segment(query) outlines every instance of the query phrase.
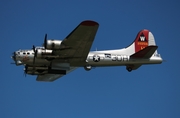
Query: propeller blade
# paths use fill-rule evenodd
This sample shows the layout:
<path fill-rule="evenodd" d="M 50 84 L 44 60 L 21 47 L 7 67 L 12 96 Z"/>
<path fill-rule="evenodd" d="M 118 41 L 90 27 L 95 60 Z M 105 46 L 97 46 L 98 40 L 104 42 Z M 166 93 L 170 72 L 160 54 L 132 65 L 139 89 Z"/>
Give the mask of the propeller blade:
<path fill-rule="evenodd" d="M 47 34 L 45 34 L 44 42 L 44 46 L 46 50 L 47 40 Z"/>
<path fill-rule="evenodd" d="M 24 71 L 24 75 L 26 78 L 27 71 L 26 67 L 27 68 L 25 65 Z"/>
<path fill-rule="evenodd" d="M 47 40 L 47 32 L 45 35 L 45 40 Z"/>
<path fill-rule="evenodd" d="M 37 55 L 37 50 L 35 50 L 33 61 L 33 65 L 35 63 L 35 59 Z"/>
<path fill-rule="evenodd" d="M 35 49 L 36 51 L 34 44 L 33 46 L 33 50 L 35 53 Z"/>
<path fill-rule="evenodd" d="M 26 72 L 24 70 L 24 75 L 26 78 Z"/>

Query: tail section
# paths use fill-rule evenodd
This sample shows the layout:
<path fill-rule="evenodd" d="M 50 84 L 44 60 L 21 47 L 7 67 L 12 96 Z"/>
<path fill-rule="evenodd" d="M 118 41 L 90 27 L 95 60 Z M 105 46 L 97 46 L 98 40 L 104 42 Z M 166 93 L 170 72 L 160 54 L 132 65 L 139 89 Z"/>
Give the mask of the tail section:
<path fill-rule="evenodd" d="M 130 46 L 126 48 L 127 53 L 129 53 L 131 55 L 142 50 L 143 49 L 149 46 L 156 46 L 154 37 L 152 33 L 148 30 L 144 29 L 145 30 L 141 30 L 137 35 L 134 41 Z M 157 53 L 157 51 L 154 52 Z"/>
<path fill-rule="evenodd" d="M 153 34 L 148 30 L 144 29 L 145 30 L 141 30 L 137 35 L 134 41 L 130 46 L 125 49 L 127 54 L 129 54 L 131 59 L 138 59 L 136 58 L 143 59 L 141 58 L 145 59 L 149 59 L 153 56 L 152 55 L 156 57 L 155 59 L 156 63 L 161 63 L 162 61 L 161 57 L 160 56 L 157 52 L 158 45 L 157 47 L 155 41 Z M 131 65 L 126 65 L 126 69 L 130 72 L 130 71 L 138 69 L 142 64 L 129 64 Z"/>

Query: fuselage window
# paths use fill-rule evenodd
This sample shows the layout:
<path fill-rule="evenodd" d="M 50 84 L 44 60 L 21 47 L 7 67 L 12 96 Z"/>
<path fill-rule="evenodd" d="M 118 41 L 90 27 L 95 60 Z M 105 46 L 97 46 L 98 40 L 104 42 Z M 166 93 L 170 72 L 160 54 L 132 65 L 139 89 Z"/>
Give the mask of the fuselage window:
<path fill-rule="evenodd" d="M 23 54 L 25 55 L 27 53 L 24 52 Z"/>
<path fill-rule="evenodd" d="M 31 53 L 28 52 L 27 54 L 29 55 Z"/>

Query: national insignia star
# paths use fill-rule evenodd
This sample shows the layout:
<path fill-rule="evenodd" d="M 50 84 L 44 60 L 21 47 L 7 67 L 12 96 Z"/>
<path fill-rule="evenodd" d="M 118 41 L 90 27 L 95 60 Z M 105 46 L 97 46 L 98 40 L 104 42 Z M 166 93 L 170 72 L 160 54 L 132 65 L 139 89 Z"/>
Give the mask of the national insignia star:
<path fill-rule="evenodd" d="M 99 62 L 100 61 L 100 57 L 97 55 L 96 54 L 93 58 L 94 62 Z"/>

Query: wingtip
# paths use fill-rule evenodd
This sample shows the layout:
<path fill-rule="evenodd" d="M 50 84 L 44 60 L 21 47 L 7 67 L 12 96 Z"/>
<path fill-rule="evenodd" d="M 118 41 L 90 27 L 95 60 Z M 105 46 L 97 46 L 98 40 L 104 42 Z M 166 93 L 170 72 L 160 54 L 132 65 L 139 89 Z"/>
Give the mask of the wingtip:
<path fill-rule="evenodd" d="M 82 22 L 81 21 L 81 25 L 88 26 L 92 26 L 99 25 L 97 22 L 90 20 L 86 20 Z"/>

